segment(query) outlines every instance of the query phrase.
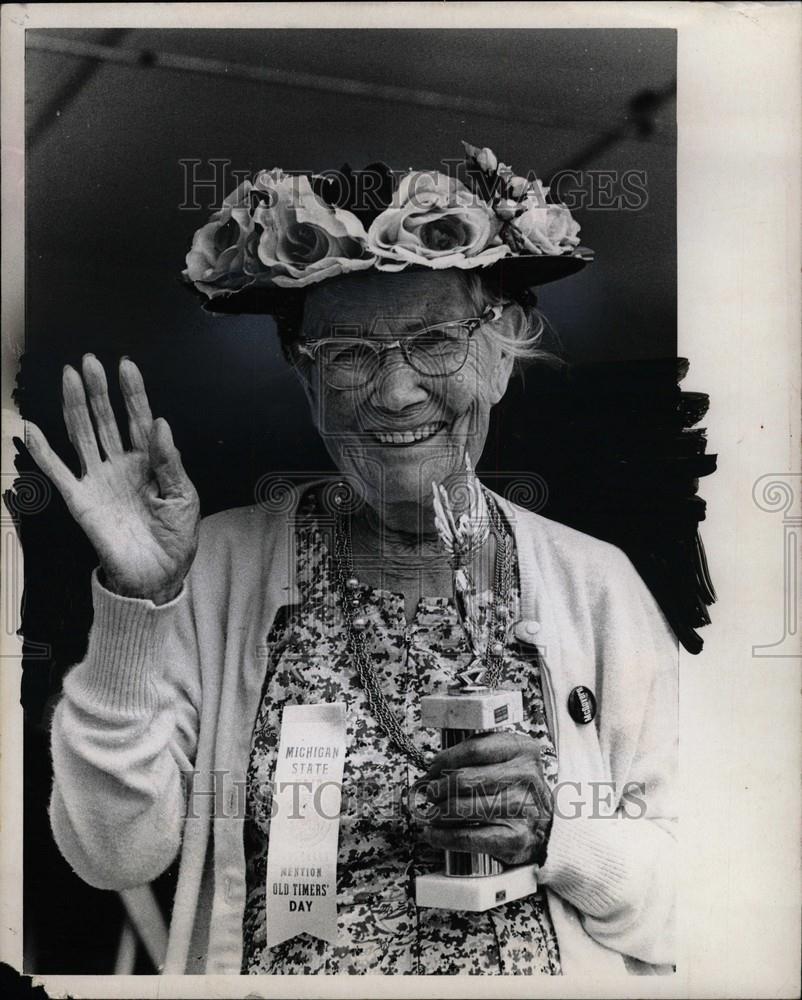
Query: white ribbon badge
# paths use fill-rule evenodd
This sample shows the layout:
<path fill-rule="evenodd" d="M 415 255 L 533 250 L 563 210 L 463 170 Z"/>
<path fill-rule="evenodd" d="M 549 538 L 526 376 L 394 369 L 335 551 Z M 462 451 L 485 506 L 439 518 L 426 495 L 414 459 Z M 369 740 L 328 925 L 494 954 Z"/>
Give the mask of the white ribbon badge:
<path fill-rule="evenodd" d="M 337 940 L 336 875 L 342 783 L 346 738 L 345 703 L 327 704 L 287 706 L 283 711 L 275 778 L 267 864 L 267 885 L 266 944 L 269 948 L 304 932 L 332 943 Z"/>

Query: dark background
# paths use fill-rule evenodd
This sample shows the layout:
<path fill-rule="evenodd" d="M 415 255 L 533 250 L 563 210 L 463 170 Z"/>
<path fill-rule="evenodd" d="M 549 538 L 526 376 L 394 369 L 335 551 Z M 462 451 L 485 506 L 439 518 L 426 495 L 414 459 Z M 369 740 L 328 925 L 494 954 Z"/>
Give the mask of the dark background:
<path fill-rule="evenodd" d="M 202 194 L 204 209 L 184 210 L 184 160 L 200 160 L 199 175 L 211 177 L 211 159 L 228 160 L 235 171 L 280 167 L 311 172 L 383 159 L 394 168 L 437 168 L 442 159 L 461 156 L 460 139 L 491 147 L 521 174 L 533 168 L 546 183 L 557 170 L 645 171 L 648 201 L 638 212 L 591 205 L 575 211 L 583 242 L 597 251 L 595 263 L 567 282 L 544 288 L 539 301 L 560 335 L 568 355 L 579 362 L 651 359 L 676 355 L 675 32 L 658 30 L 368 31 L 196 30 L 55 30 L 27 32 L 26 352 L 18 382 L 21 414 L 38 422 L 58 452 L 73 461 L 60 416 L 60 370 L 91 350 L 110 368 L 126 353 L 142 367 L 155 413 L 168 417 L 206 513 L 251 501 L 259 476 L 278 469 L 299 473 L 330 468 L 293 377 L 281 361 L 269 318 L 209 316 L 177 281 L 193 234 L 234 181 Z M 25 866 L 26 972 L 110 972 L 123 912 L 114 894 L 91 891 L 70 873 L 50 840 L 46 811 L 50 780 L 46 732 L 48 712 L 64 669 L 82 655 L 91 618 L 88 581 L 94 555 L 56 499 L 38 518 L 36 546 L 26 547 L 26 641 L 48 643 L 52 655 L 27 667 L 24 693 L 27 711 Z M 539 400 L 516 384 L 497 415 L 484 463 L 491 468 L 526 468 L 511 442 L 537 432 Z M 448 101 L 387 100 L 366 91 L 349 95 L 301 73 L 443 94 Z M 282 83 L 243 79 L 245 67 L 286 71 Z M 200 60 L 174 69 L 159 65 L 161 52 Z M 169 901 L 169 872 L 158 890 Z M 481 114 L 474 101 L 494 103 Z M 128 62 L 109 60 L 106 47 Z"/>

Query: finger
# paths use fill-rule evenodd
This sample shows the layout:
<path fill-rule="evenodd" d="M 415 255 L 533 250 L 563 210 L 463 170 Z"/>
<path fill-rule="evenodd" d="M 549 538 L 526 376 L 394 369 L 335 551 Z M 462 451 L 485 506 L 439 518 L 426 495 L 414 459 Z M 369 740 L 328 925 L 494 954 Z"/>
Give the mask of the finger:
<path fill-rule="evenodd" d="M 108 395 L 108 386 L 104 367 L 93 354 L 85 354 L 83 358 L 82 369 L 90 404 L 95 420 L 99 441 L 106 456 L 117 455 L 124 451 L 116 420 Z"/>
<path fill-rule="evenodd" d="M 78 481 L 69 469 L 53 451 L 41 430 L 30 421 L 25 421 L 25 442 L 27 449 L 39 468 L 53 483 L 68 504 L 75 486 Z"/>
<path fill-rule="evenodd" d="M 119 368 L 120 384 L 129 420 L 129 433 L 132 447 L 137 450 L 148 452 L 148 444 L 153 422 L 150 406 L 141 374 L 137 366 L 130 359 L 122 358 Z"/>
<path fill-rule="evenodd" d="M 427 789 L 427 794 L 431 802 L 440 802 L 453 798 L 479 795 L 492 795 L 520 785 L 524 790 L 529 785 L 536 789 L 538 777 L 530 767 L 526 768 L 515 766 L 506 765 L 492 765 L 462 769 L 442 776 L 431 781 Z"/>
<path fill-rule="evenodd" d="M 510 759 L 521 752 L 522 745 L 533 743 L 531 738 L 508 732 L 493 732 L 474 736 L 440 752 L 434 759 L 426 776 L 428 778 L 435 777 L 444 771 L 456 769 L 471 765 L 495 763 Z"/>
<path fill-rule="evenodd" d="M 153 423 L 149 443 L 149 454 L 151 467 L 158 483 L 160 496 L 164 499 L 174 499 L 187 496 L 188 479 L 182 464 L 179 451 L 175 446 L 169 425 L 164 418 L 159 418 Z"/>
<path fill-rule="evenodd" d="M 501 860 L 507 860 L 520 857 L 525 851 L 527 841 L 534 843 L 534 839 L 523 824 L 500 823 L 475 826 L 431 826 L 425 829 L 424 834 L 425 838 L 433 847 L 445 850 L 486 853 Z"/>
<path fill-rule="evenodd" d="M 68 365 L 64 367 L 62 382 L 63 404 L 63 415 L 69 438 L 79 457 L 83 473 L 101 462 L 97 444 L 97 440 L 88 410 L 86 396 L 82 379 L 76 370 Z"/>
<path fill-rule="evenodd" d="M 480 792 L 471 795 L 453 798 L 446 801 L 431 804 L 433 811 L 427 818 L 434 824 L 477 823 L 484 824 L 501 820 L 513 820 L 540 816 L 540 809 L 531 800 L 524 789 L 515 786 L 488 794 Z"/>

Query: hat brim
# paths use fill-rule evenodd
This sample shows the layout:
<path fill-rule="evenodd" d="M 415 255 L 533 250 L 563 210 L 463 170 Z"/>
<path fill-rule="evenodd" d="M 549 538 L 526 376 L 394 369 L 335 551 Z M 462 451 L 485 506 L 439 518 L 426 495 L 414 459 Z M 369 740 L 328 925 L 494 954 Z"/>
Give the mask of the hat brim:
<path fill-rule="evenodd" d="M 504 257 L 484 268 L 475 269 L 478 273 L 491 277 L 502 295 L 516 296 L 531 288 L 535 288 L 570 276 L 578 272 L 593 260 L 593 251 L 583 247 L 572 253 L 558 256 L 527 254 Z M 252 287 L 217 296 L 211 299 L 188 283 L 189 287 L 204 299 L 203 306 L 206 311 L 223 315 L 246 314 L 276 314 L 300 302 L 303 294 L 310 286 L 298 289 L 273 287 Z M 407 270 L 428 271 L 428 268 L 411 265 Z"/>
<path fill-rule="evenodd" d="M 502 293 L 514 296 L 528 289 L 541 286 L 570 276 L 578 272 L 593 260 L 593 252 L 586 248 L 578 248 L 574 253 L 559 256 L 541 255 L 519 255 L 504 257 L 484 270 L 492 274 Z"/>

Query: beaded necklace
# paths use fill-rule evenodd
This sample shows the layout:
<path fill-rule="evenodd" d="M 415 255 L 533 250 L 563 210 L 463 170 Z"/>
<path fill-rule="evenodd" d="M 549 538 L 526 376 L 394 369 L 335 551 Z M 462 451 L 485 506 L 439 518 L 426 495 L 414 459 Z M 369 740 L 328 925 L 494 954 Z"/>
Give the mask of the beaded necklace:
<path fill-rule="evenodd" d="M 455 604 L 473 655 L 470 666 L 455 678 L 461 687 L 497 687 L 501 679 L 508 627 L 510 590 L 513 576 L 513 541 L 492 495 L 480 486 L 486 504 L 490 528 L 496 539 L 493 595 L 485 635 L 480 635 L 467 598 L 472 585 L 462 566 L 455 565 Z M 337 511 L 334 523 L 335 579 L 347 633 L 347 646 L 374 717 L 388 738 L 421 770 L 429 768 L 425 756 L 407 735 L 387 702 L 376 675 L 366 633 L 368 622 L 362 612 L 362 600 L 359 595 L 360 581 L 353 574 L 353 557 L 350 514 Z"/>

